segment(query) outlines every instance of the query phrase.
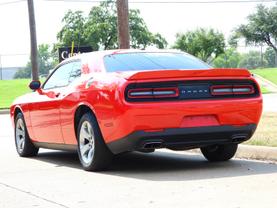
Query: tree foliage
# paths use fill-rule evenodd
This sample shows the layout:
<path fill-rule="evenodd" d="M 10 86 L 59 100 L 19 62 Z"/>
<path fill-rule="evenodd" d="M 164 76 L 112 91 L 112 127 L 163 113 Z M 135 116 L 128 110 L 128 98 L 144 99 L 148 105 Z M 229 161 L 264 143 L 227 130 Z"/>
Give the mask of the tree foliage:
<path fill-rule="evenodd" d="M 208 61 L 210 62 L 215 58 L 224 52 L 225 43 L 224 36 L 222 33 L 215 31 L 212 29 L 207 29 L 201 28 L 193 31 L 189 31 L 183 34 L 179 32 L 176 36 L 176 41 L 173 47 L 180 50 L 185 51 L 207 62 Z"/>
<path fill-rule="evenodd" d="M 273 49 L 268 47 L 265 52 L 264 54 L 264 58 L 266 62 L 266 67 L 269 68 L 277 66 L 275 64 L 275 53 Z"/>
<path fill-rule="evenodd" d="M 54 68 L 55 64 L 56 66 L 56 60 L 55 62 L 54 56 L 51 51 L 50 46 L 47 44 L 42 44 L 38 46 L 38 61 L 39 75 L 41 75 L 48 74 L 49 70 Z M 32 68 L 31 61 L 29 61 L 24 69 L 20 70 L 15 73 L 14 78 L 30 78 L 31 76 L 31 70 Z"/>
<path fill-rule="evenodd" d="M 276 62 L 277 60 L 277 48 L 276 44 L 277 34 L 277 6 L 272 7 L 268 8 L 263 5 L 258 5 L 257 8 L 256 12 L 248 16 L 248 22 L 249 23 L 240 25 L 239 27 L 235 29 L 235 33 L 233 35 L 233 42 L 237 39 L 242 37 L 245 38 L 247 44 L 252 45 L 262 44 L 265 43 L 275 51 L 276 57 Z"/>
<path fill-rule="evenodd" d="M 274 67 L 275 63 L 275 53 L 273 49 L 268 47 L 264 53 L 262 55 L 260 52 L 256 51 L 249 51 L 248 53 L 240 54 L 235 48 L 231 48 L 227 49 L 224 53 L 218 56 L 212 63 L 215 68 L 245 68 L 249 69 L 262 68 L 269 68 Z"/>
<path fill-rule="evenodd" d="M 262 61 L 260 52 L 255 51 L 249 51 L 248 53 L 244 54 L 243 53 L 239 64 L 239 68 L 254 69 L 263 67 L 267 64 L 266 63 Z"/>
<path fill-rule="evenodd" d="M 216 68 L 237 68 L 239 64 L 241 57 L 240 53 L 239 53 L 233 48 L 228 48 L 224 53 L 219 55 L 213 62 L 213 66 Z"/>
<path fill-rule="evenodd" d="M 93 6 L 87 18 L 84 16 L 83 12 L 79 11 L 74 12 L 69 10 L 64 17 L 62 21 L 64 25 L 57 35 L 57 38 L 59 42 L 58 45 L 66 46 L 70 46 L 73 41 L 79 45 L 87 45 L 91 46 L 94 50 L 105 49 L 114 49 L 118 48 L 117 33 L 117 13 L 116 6 L 114 1 L 104 1 L 106 2 L 101 2 L 99 6 Z M 130 42 L 131 48 L 137 48 L 144 49 L 148 46 L 154 45 L 160 48 L 165 48 L 167 44 L 166 40 L 158 33 L 154 34 L 149 31 L 143 19 L 140 15 L 140 11 L 131 9 L 129 11 Z"/>
<path fill-rule="evenodd" d="M 58 32 L 57 37 L 58 40 L 62 40 L 61 43 L 69 43 L 70 46 L 72 41 L 72 40 L 79 41 L 77 42 L 81 45 L 83 45 L 87 44 L 86 40 L 82 37 L 79 35 L 84 33 L 84 23 L 86 19 L 85 18 L 83 15 L 83 12 L 81 11 L 72 12 L 70 9 L 65 15 L 62 20 L 63 23 L 65 23 L 61 30 Z"/>

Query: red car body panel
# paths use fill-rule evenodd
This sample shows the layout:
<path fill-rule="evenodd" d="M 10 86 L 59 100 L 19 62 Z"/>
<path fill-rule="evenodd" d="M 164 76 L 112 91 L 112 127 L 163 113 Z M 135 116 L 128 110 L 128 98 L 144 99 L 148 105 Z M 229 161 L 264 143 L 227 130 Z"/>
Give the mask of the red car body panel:
<path fill-rule="evenodd" d="M 159 132 L 161 133 L 167 129 L 175 128 L 193 128 L 209 126 L 231 126 L 238 127 L 253 124 L 257 125 L 259 121 L 262 111 L 262 99 L 259 87 L 255 80 L 247 70 L 229 69 L 187 70 L 152 71 L 107 73 L 104 66 L 103 57 L 113 53 L 124 53 L 127 51 L 109 51 L 92 53 L 81 57 L 82 65 L 82 76 L 79 82 L 73 83 L 69 86 L 52 90 L 39 90 L 20 97 L 14 101 L 10 109 L 12 120 L 14 120 L 14 115 L 19 110 L 23 112 L 29 135 L 33 142 L 41 142 L 61 144 L 76 145 L 77 143 L 74 120 L 76 112 L 79 106 L 87 106 L 94 113 L 97 120 L 104 139 L 107 144 L 118 140 L 138 131 L 150 132 Z M 191 100 L 136 102 L 128 102 L 125 98 L 125 90 L 128 85 L 132 83 L 153 83 L 177 81 L 185 82 L 195 80 L 248 80 L 254 83 L 257 87 L 257 96 L 245 98 L 203 99 Z"/>

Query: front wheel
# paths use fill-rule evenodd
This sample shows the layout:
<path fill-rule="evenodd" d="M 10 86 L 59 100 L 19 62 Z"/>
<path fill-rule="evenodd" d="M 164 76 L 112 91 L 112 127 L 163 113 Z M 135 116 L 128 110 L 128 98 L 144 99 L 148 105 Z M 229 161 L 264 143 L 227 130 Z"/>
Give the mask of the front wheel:
<path fill-rule="evenodd" d="M 33 143 L 31 142 L 26 126 L 23 115 L 22 113 L 18 113 L 15 119 L 15 141 L 16 149 L 18 153 L 21 157 L 29 157 L 36 156 L 39 150 L 39 148 L 35 147 Z"/>
<path fill-rule="evenodd" d="M 85 113 L 82 117 L 79 123 L 78 128 L 78 155 L 81 163 L 84 169 L 88 171 L 100 171 L 108 167 L 112 160 L 112 154 L 106 145 L 104 141 L 98 125 L 97 121 L 94 116 L 90 113 Z"/>
<path fill-rule="evenodd" d="M 213 145 L 205 147 L 200 148 L 202 153 L 206 159 L 213 162 L 218 161 L 226 161 L 231 159 L 235 154 L 237 150 L 238 144 L 225 144 L 223 145 Z"/>

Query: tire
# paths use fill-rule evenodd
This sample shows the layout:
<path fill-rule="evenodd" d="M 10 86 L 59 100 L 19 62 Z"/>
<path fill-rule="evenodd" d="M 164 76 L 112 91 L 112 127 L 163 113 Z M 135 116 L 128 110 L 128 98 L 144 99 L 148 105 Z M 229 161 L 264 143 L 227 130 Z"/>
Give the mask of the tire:
<path fill-rule="evenodd" d="M 39 150 L 39 148 L 35 147 L 33 143 L 31 141 L 29 136 L 24 118 L 22 113 L 18 113 L 15 119 L 15 144 L 17 152 L 21 157 L 32 157 L 37 155 Z"/>
<path fill-rule="evenodd" d="M 99 171 L 107 169 L 111 162 L 113 157 L 113 155 L 106 145 L 104 141 L 96 119 L 91 113 L 87 113 L 82 116 L 80 121 L 78 125 L 77 135 L 78 139 L 78 156 L 84 170 L 91 171 Z"/>
<path fill-rule="evenodd" d="M 206 159 L 212 162 L 222 161 L 226 161 L 231 159 L 235 154 L 237 150 L 238 144 L 227 144 L 223 145 L 214 145 L 200 148 L 202 153 Z"/>

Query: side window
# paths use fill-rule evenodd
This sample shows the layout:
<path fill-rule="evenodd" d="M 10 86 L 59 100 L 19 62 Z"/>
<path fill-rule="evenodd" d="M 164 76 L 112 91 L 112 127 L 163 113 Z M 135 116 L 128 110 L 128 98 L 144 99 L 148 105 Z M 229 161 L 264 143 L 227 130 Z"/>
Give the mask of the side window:
<path fill-rule="evenodd" d="M 81 63 L 79 60 L 78 62 L 74 62 L 73 65 L 72 71 L 71 71 L 69 79 L 69 83 L 73 82 L 75 79 L 81 76 Z"/>
<path fill-rule="evenodd" d="M 43 88 L 44 89 L 48 89 L 62 87 L 66 86 L 69 84 L 69 80 L 74 63 L 72 62 L 68 63 L 67 63 L 61 66 L 57 69 L 55 71 L 52 75 L 47 81 L 44 85 Z"/>

